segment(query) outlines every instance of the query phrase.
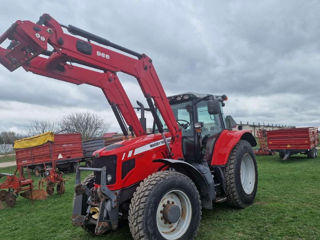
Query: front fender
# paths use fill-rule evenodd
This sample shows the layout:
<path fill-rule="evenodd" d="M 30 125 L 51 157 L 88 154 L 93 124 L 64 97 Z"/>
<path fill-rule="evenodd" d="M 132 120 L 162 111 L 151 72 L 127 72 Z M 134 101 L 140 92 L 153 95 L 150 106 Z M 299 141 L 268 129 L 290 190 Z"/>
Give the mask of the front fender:
<path fill-rule="evenodd" d="M 256 141 L 254 137 L 251 133 L 252 132 L 244 130 L 240 131 L 236 131 L 224 130 L 216 141 L 213 151 L 213 153 L 211 163 L 212 166 L 220 166 L 225 165 L 228 161 L 229 156 L 231 152 L 235 146 L 240 140 L 244 140 L 248 141 L 251 145 L 251 146 L 255 146 L 257 145 Z"/>
<path fill-rule="evenodd" d="M 213 177 L 208 166 L 201 165 L 196 163 L 192 165 L 184 161 L 172 159 L 159 159 L 152 162 L 158 162 L 163 163 L 168 166 L 174 169 L 179 172 L 184 174 L 190 178 L 195 184 L 200 194 L 203 208 L 212 209 L 212 201 L 215 200 L 216 195 L 215 190 L 214 184 Z"/>

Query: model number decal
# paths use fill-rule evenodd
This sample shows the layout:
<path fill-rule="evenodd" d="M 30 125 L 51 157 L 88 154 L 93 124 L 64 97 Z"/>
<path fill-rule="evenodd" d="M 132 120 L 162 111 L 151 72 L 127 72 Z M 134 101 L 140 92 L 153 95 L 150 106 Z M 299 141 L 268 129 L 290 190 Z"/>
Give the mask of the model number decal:
<path fill-rule="evenodd" d="M 163 139 L 158 141 L 157 141 L 143 146 L 135 149 L 134 154 L 135 155 L 145 152 L 158 147 L 161 146 L 165 145 L 165 143 Z M 167 138 L 166 138 L 169 143 L 171 139 L 171 137 Z"/>
<path fill-rule="evenodd" d="M 97 51 L 96 54 L 99 58 L 100 57 L 107 59 L 110 59 L 110 55 L 107 54 L 103 52 Z"/>

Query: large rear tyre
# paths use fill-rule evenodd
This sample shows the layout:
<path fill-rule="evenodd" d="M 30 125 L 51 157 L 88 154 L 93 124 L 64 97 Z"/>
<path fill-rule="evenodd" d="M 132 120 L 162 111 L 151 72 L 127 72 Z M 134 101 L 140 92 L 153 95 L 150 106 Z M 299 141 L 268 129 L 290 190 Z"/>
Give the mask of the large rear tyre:
<path fill-rule="evenodd" d="M 139 186 L 133 196 L 129 209 L 129 227 L 134 240 L 157 239 L 176 240 L 174 239 L 189 240 L 194 239 L 201 219 L 201 205 L 198 190 L 190 178 L 178 172 L 172 171 L 162 171 L 153 174 L 144 180 Z"/>
<path fill-rule="evenodd" d="M 235 207 L 240 208 L 244 208 L 252 204 L 255 198 L 257 190 L 258 176 L 256 159 L 251 146 L 248 142 L 244 140 L 240 140 L 238 144 L 234 148 L 231 153 L 229 157 L 225 172 L 226 178 L 226 183 L 227 201 L 229 205 Z"/>

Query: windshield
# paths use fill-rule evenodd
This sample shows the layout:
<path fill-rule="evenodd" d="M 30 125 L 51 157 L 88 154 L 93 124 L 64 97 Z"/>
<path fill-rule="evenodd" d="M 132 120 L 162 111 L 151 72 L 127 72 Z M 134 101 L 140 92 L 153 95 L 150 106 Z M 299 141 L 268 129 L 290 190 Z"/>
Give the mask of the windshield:
<path fill-rule="evenodd" d="M 193 135 L 193 131 L 192 129 L 193 123 L 191 115 L 192 107 L 192 103 L 190 102 L 184 102 L 182 103 L 172 104 L 171 107 L 178 123 L 182 130 L 182 135 L 185 136 L 191 136 Z M 163 125 L 163 127 L 164 131 L 168 131 L 167 125 L 165 123 L 159 111 L 157 109 L 157 113 Z M 158 132 L 156 125 L 155 127 L 155 131 Z"/>

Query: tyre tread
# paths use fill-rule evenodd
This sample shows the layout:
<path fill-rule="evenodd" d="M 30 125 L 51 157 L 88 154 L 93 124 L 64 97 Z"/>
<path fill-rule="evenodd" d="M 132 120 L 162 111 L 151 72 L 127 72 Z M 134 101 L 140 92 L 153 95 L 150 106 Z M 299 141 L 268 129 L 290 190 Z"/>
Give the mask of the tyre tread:
<path fill-rule="evenodd" d="M 140 183 L 133 195 L 130 205 L 129 212 L 129 218 L 128 216 L 130 230 L 132 235 L 133 239 L 138 240 L 145 240 L 149 239 L 145 236 L 144 229 L 144 210 L 148 200 L 149 195 L 157 184 L 162 181 L 169 178 L 173 175 L 180 175 L 190 184 L 196 189 L 197 189 L 195 185 L 190 178 L 178 172 L 172 171 L 161 171 L 153 174 Z M 197 190 L 198 198 L 199 202 L 197 203 L 201 206 L 200 197 Z M 195 238 L 197 230 L 193 235 L 190 240 Z M 201 218 L 201 208 L 200 209 L 200 214 L 199 223 Z"/>

